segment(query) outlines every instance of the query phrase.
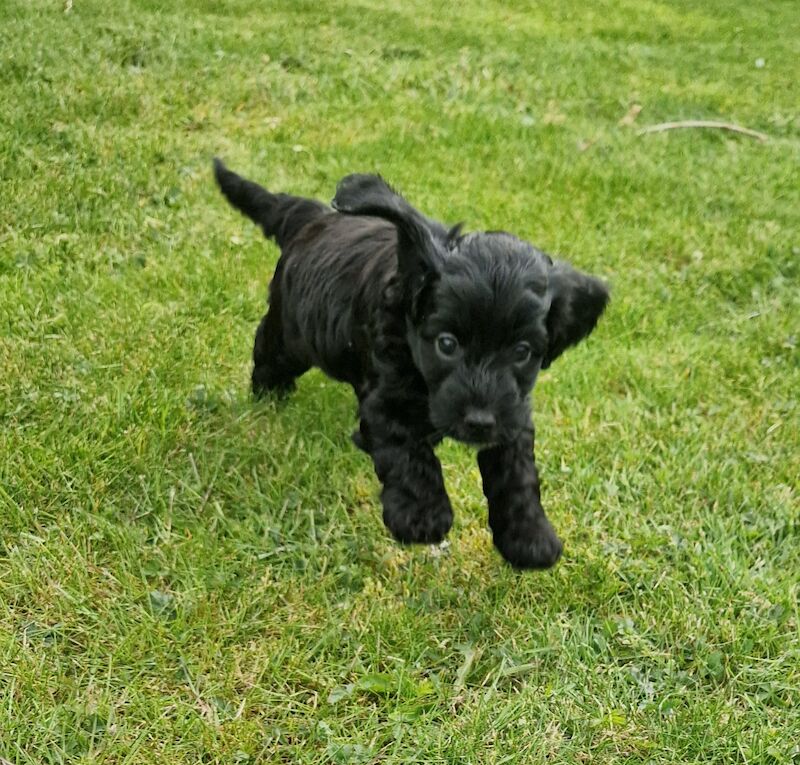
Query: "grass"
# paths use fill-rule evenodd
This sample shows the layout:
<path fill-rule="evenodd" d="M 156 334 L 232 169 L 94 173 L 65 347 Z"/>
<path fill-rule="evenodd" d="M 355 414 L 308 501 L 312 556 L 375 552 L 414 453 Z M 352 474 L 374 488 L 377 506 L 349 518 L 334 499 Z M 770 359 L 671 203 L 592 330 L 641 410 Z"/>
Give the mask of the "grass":
<path fill-rule="evenodd" d="M 598 2 L 485 3 L 375 2 L 76 0 L 72 3 L 7 0 L 0 7 L 0 618 L 0 758 L 10 763 L 787 763 L 800 761 L 799 420 L 800 211 L 796 7 L 788 2 L 609 0 Z M 534 404 L 546 506 L 567 547 L 563 561 L 549 573 L 517 575 L 492 550 L 474 455 L 453 443 L 440 450 L 458 517 L 447 549 L 400 549 L 382 528 L 371 466 L 349 443 L 355 404 L 348 390 L 312 372 L 285 406 L 252 403 L 247 396 L 250 345 L 277 250 L 225 205 L 209 178 L 212 155 L 277 189 L 327 198 L 346 172 L 379 170 L 427 213 L 474 228 L 506 228 L 611 280 L 615 298 L 596 333 L 541 377 Z M 637 136 L 638 126 L 684 118 L 727 119 L 770 134 L 767 143 L 708 129 Z M 619 124 L 634 103 L 643 107 L 634 125 Z"/>

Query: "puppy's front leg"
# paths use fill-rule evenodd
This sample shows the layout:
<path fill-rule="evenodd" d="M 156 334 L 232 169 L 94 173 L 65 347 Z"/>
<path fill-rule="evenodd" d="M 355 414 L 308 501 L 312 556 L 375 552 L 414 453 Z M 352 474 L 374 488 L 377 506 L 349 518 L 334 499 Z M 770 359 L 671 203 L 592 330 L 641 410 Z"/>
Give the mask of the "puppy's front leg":
<path fill-rule="evenodd" d="M 372 457 L 377 476 L 383 485 L 381 496 L 384 523 L 396 539 L 403 543 L 437 543 L 442 541 L 452 525 L 453 517 L 451 505 L 444 486 L 440 463 L 430 444 L 416 434 L 406 425 L 396 420 L 382 416 L 362 417 L 360 432 L 356 443 Z"/>
<path fill-rule="evenodd" d="M 478 461 L 483 481 L 483 489 L 489 505 L 489 523 L 493 533 L 494 544 L 509 563 L 518 568 L 546 568 L 552 566 L 562 554 L 562 544 L 547 518 L 541 505 L 539 481 L 533 453 L 533 433 L 526 435 L 511 443 L 494 446 L 478 452 Z"/>

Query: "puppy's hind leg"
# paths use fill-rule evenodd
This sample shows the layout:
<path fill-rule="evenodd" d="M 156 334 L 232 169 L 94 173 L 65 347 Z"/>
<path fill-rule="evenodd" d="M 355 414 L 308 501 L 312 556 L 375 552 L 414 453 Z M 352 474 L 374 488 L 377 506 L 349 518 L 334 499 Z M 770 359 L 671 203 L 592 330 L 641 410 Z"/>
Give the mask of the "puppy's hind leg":
<path fill-rule="evenodd" d="M 309 369 L 309 365 L 294 358 L 286 349 L 280 315 L 280 305 L 272 304 L 262 319 L 256 333 L 253 352 L 252 391 L 256 398 L 260 398 L 271 392 L 283 397 L 295 388 L 294 380 Z"/>

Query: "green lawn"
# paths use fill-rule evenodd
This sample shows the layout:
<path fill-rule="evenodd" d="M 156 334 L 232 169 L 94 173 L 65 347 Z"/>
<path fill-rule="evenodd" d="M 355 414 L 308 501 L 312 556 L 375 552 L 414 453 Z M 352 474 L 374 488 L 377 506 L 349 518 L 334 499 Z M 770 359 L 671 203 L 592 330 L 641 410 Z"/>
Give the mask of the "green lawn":
<path fill-rule="evenodd" d="M 0 19 L 0 757 L 2 763 L 776 763 L 800 762 L 800 363 L 800 40 L 797 3 L 786 0 L 660 0 L 408 3 L 223 0 L 1 0 Z M 278 250 L 225 204 L 210 179 L 214 155 L 273 188 L 331 199 L 337 179 L 351 171 L 379 171 L 427 213 L 472 228 L 505 228 L 611 281 L 613 302 L 595 334 L 539 378 L 534 405 L 545 506 L 565 543 L 565 556 L 551 572 L 516 574 L 492 548 L 474 454 L 453 443 L 440 450 L 457 518 L 447 547 L 403 549 L 383 529 L 371 463 L 349 441 L 356 406 L 350 390 L 311 372 L 287 404 L 253 403 L 247 395 L 250 347 Z M 639 135 L 644 126 L 682 119 L 722 119 L 767 133 L 767 142 L 719 130 L 690 129 Z"/>

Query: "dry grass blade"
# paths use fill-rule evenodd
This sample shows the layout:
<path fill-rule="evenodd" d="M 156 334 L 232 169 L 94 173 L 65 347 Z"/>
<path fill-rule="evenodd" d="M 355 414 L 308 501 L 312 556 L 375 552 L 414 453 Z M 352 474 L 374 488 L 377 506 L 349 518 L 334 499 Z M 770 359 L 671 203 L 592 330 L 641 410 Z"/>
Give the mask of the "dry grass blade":
<path fill-rule="evenodd" d="M 752 137 L 762 142 L 767 141 L 769 137 L 767 134 L 734 124 L 720 121 L 696 120 L 687 120 L 685 121 L 668 122 L 648 126 L 639 130 L 638 135 L 663 132 L 676 129 L 700 128 L 713 129 L 720 129 L 738 133 Z"/>

